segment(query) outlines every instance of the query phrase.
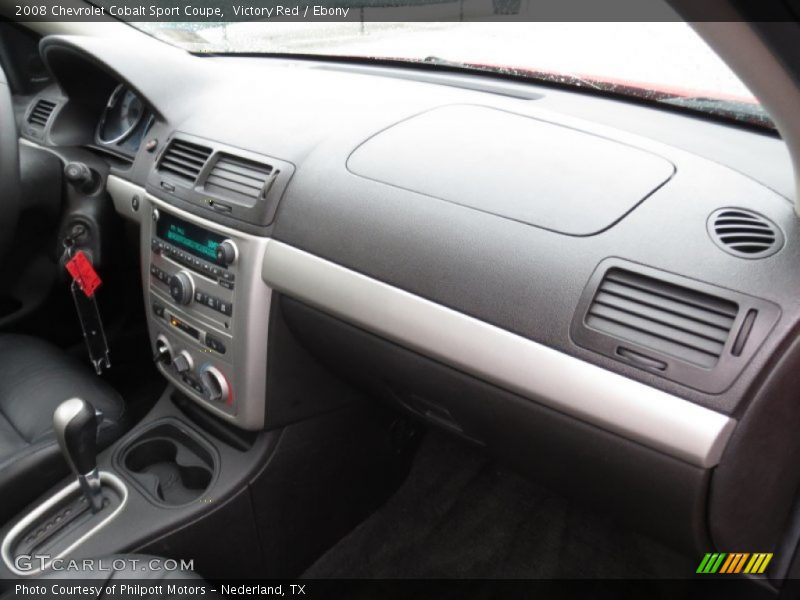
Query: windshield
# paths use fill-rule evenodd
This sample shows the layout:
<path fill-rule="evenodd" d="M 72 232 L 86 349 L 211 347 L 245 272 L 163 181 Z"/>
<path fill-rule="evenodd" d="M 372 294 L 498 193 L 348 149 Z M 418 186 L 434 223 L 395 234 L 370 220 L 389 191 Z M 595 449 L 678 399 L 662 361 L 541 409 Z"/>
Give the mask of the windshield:
<path fill-rule="evenodd" d="M 164 22 L 131 23 L 153 36 L 196 53 L 254 53 L 311 55 L 404 61 L 491 72 L 629 95 L 767 127 L 774 127 L 756 99 L 724 63 L 687 24 L 680 22 L 637 23 L 431 22 L 384 23 L 376 22 L 295 22 L 261 21 L 232 23 Z"/>

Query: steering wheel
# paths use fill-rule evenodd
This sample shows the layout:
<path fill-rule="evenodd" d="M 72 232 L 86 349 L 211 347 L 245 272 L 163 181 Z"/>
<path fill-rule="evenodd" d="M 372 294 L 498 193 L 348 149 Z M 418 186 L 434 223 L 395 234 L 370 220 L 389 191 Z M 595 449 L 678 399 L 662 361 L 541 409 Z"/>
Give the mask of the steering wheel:
<path fill-rule="evenodd" d="M 4 71 L 0 65 L 0 261 L 13 239 L 18 219 L 20 202 L 20 175 L 18 145 L 18 135 L 10 88 Z"/>

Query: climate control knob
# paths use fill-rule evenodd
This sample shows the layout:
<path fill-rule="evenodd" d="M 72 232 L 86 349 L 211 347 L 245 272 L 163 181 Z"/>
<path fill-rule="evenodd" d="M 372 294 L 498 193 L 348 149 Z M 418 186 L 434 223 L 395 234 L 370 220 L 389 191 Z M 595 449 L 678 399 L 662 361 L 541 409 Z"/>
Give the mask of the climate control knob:
<path fill-rule="evenodd" d="M 156 353 L 153 360 L 157 363 L 162 363 L 167 366 L 171 364 L 173 359 L 173 352 L 170 344 L 166 338 L 162 335 L 159 335 L 156 340 L 155 347 L 156 345 Z"/>
<path fill-rule="evenodd" d="M 226 378 L 216 367 L 209 365 L 204 365 L 200 371 L 200 380 L 203 391 L 203 395 L 206 400 L 212 402 L 220 402 L 227 403 L 230 396 L 230 389 Z"/>
<path fill-rule="evenodd" d="M 238 250 L 235 244 L 232 240 L 228 239 L 219 244 L 216 249 L 216 257 L 219 264 L 226 266 L 232 265 L 236 261 L 238 254 Z"/>
<path fill-rule="evenodd" d="M 192 370 L 193 364 L 193 360 L 190 354 L 186 350 L 182 350 L 173 360 L 173 365 L 175 369 L 178 374 L 183 374 L 188 372 Z"/>
<path fill-rule="evenodd" d="M 192 300 L 194 292 L 194 287 L 193 280 L 190 274 L 185 271 L 181 271 L 170 278 L 169 289 L 171 297 L 179 304 L 188 304 Z"/>

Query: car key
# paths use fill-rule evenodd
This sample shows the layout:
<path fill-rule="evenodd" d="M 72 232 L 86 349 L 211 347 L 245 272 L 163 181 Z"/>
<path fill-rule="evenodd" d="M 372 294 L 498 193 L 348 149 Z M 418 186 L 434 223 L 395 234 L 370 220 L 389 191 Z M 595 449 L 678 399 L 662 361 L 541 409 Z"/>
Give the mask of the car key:
<path fill-rule="evenodd" d="M 110 368 L 111 364 L 108 346 L 96 299 L 95 292 L 101 281 L 86 254 L 79 250 L 75 252 L 74 241 L 77 235 L 67 237 L 64 241 L 66 259 L 65 266 L 72 278 L 70 289 L 87 346 L 89 357 L 98 375 L 102 373 L 103 368 Z"/>

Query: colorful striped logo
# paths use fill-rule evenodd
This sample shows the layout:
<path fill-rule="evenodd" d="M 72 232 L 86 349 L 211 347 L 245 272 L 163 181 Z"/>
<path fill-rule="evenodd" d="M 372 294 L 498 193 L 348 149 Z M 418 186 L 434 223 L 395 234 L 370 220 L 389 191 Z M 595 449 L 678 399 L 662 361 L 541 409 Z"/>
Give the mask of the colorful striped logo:
<path fill-rule="evenodd" d="M 763 574 L 773 557 L 773 553 L 706 553 L 695 573 L 704 574 L 737 574 L 741 573 L 750 574 Z"/>

